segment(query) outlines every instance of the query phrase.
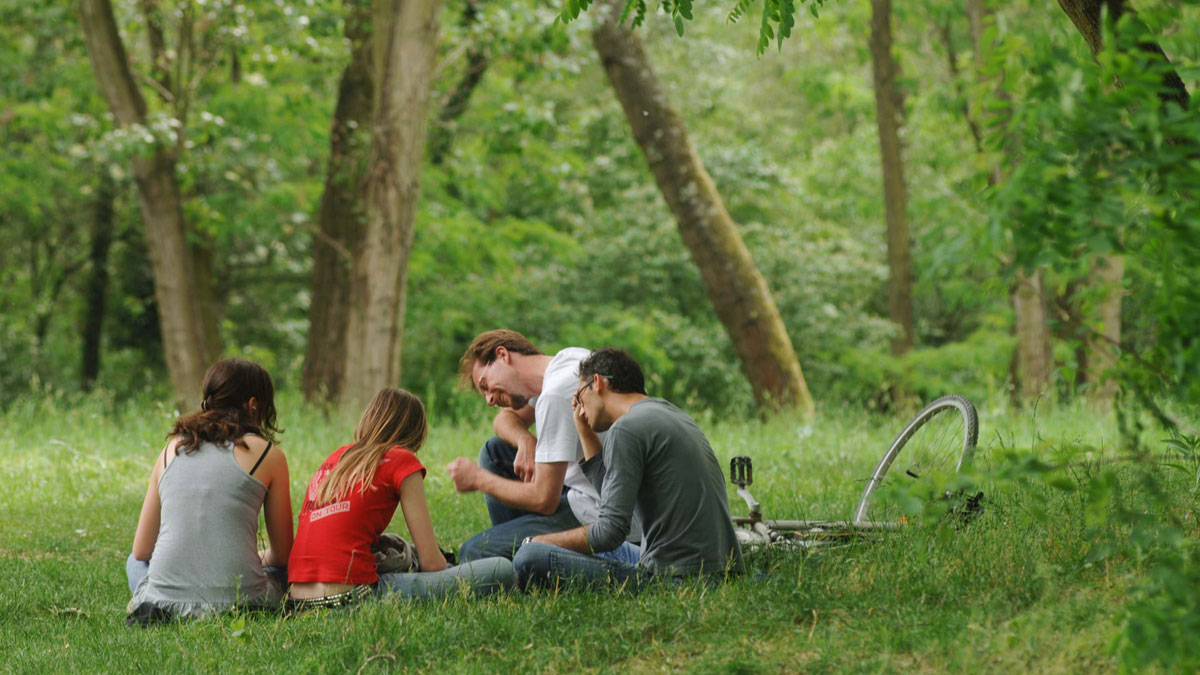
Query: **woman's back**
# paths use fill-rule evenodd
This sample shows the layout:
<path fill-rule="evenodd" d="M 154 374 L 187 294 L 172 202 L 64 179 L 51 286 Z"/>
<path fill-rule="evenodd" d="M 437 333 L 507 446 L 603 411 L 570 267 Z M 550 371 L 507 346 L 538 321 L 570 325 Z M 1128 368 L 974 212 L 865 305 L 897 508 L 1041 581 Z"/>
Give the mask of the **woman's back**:
<path fill-rule="evenodd" d="M 147 603 L 178 616 L 197 616 L 239 605 L 267 604 L 278 601 L 278 591 L 269 584 L 257 552 L 258 515 L 268 488 L 238 464 L 232 443 L 221 446 L 204 442 L 192 453 L 180 453 L 170 461 L 158 482 L 158 490 L 161 501 L 161 519 L 148 574 L 135 590 L 130 609 Z"/>

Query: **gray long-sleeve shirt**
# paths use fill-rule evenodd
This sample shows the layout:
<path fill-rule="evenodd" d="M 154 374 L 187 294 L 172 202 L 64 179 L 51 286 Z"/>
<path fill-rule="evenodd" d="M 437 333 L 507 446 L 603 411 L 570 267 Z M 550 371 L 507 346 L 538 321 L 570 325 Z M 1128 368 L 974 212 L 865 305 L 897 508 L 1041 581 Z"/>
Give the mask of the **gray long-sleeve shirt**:
<path fill-rule="evenodd" d="M 733 530 L 721 468 L 709 443 L 697 424 L 685 413 L 664 399 L 648 398 L 637 402 L 611 426 L 601 452 L 580 466 L 600 492 L 600 517 L 587 531 L 588 542 L 594 551 L 612 551 L 625 539 L 636 511 L 643 529 L 640 565 L 656 573 L 679 575 L 744 571 L 740 548 Z"/>

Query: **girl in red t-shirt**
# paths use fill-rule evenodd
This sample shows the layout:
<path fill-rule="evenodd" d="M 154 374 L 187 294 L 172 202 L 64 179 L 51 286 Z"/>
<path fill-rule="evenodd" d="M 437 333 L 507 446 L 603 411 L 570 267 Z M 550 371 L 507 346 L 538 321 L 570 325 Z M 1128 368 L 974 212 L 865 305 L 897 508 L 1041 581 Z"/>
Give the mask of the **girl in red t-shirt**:
<path fill-rule="evenodd" d="M 354 442 L 333 452 L 315 473 L 308 486 L 288 564 L 289 594 L 301 607 L 351 604 L 372 593 L 396 592 L 411 597 L 440 597 L 464 584 L 483 594 L 516 584 L 510 561 L 498 557 L 450 567 L 437 545 L 422 483 L 426 471 L 415 455 L 428 436 L 423 404 L 413 393 L 394 388 L 386 388 L 375 394 L 354 431 Z M 399 504 L 417 553 L 420 572 L 379 574 L 371 548 L 390 522 Z"/>

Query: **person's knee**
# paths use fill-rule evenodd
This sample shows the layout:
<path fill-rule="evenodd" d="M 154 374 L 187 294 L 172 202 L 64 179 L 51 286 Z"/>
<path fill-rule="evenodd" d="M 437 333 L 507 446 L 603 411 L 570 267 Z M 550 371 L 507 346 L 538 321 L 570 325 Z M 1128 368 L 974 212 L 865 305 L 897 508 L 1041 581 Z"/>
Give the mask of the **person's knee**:
<path fill-rule="evenodd" d="M 469 565 L 471 578 L 476 591 L 484 593 L 489 593 L 515 587 L 518 583 L 513 561 L 498 557 L 491 557 L 475 561 Z"/>
<path fill-rule="evenodd" d="M 548 558 L 554 547 L 552 545 L 535 542 L 531 542 L 519 547 L 513 559 L 513 567 L 516 578 L 517 585 L 522 588 L 526 587 L 529 582 L 545 577 L 548 573 Z"/>
<path fill-rule="evenodd" d="M 458 558 L 460 562 L 468 562 L 485 557 L 486 533 L 482 533 L 472 537 L 463 543 L 459 549 Z"/>
<path fill-rule="evenodd" d="M 501 473 L 496 470 L 508 464 L 511 468 L 512 461 L 515 456 L 515 448 L 497 436 L 492 436 L 482 447 L 479 454 L 479 467 L 494 473 Z"/>

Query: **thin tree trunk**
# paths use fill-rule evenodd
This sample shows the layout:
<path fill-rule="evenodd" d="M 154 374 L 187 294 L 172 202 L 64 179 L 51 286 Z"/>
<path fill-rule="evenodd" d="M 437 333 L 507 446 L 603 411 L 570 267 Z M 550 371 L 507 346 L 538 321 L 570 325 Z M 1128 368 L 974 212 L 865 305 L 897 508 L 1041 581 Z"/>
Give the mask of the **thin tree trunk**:
<path fill-rule="evenodd" d="M 1046 294 L 1043 269 L 1036 269 L 1031 272 L 1017 270 L 1015 280 L 1009 294 L 1009 300 L 1013 311 L 1016 346 L 1012 359 L 1013 401 L 1018 406 L 1037 399 L 1047 391 L 1053 371 L 1054 364 L 1049 317 L 1049 300 Z M 983 45 L 984 30 L 992 22 L 992 14 L 984 0 L 966 0 L 966 11 L 969 19 L 977 76 L 984 82 L 983 70 L 980 66 L 989 56 L 991 45 Z M 988 186 L 995 186 L 1001 178 L 999 164 L 995 162 L 988 173 Z M 1006 95 L 998 84 L 995 88 L 998 96 Z M 980 121 L 975 119 L 973 129 Z M 977 111 L 983 106 L 975 106 Z"/>
<path fill-rule="evenodd" d="M 592 37 L 607 75 L 621 103 L 635 137 L 674 216 L 683 239 L 699 269 L 715 311 L 728 332 L 760 405 L 776 407 L 793 406 L 810 415 L 814 405 L 789 337 L 764 278 L 753 263 L 745 243 L 690 142 L 683 121 L 669 103 L 665 89 L 654 72 L 639 38 L 628 28 L 619 22 L 622 0 L 608 0 Z"/>
<path fill-rule="evenodd" d="M 373 17 L 377 80 L 376 102 L 367 185 L 367 227 L 361 253 L 355 262 L 348 334 L 348 357 L 343 402 L 363 406 L 379 388 L 399 384 L 408 261 L 412 245 L 427 125 L 428 107 L 437 39 L 441 0 L 376 0 Z"/>
<path fill-rule="evenodd" d="M 1089 286 L 1102 288 L 1104 295 L 1098 305 L 1097 314 L 1093 317 L 1094 329 L 1086 333 L 1084 348 L 1086 352 L 1084 379 L 1088 389 L 1088 394 L 1093 404 L 1102 409 L 1111 407 L 1119 386 L 1108 372 L 1117 362 L 1121 337 L 1122 285 L 1124 262 L 1120 256 L 1097 255 L 1093 261 L 1092 273 L 1088 281 Z"/>
<path fill-rule="evenodd" d="M 106 169 L 101 168 L 99 185 L 96 194 L 90 226 L 90 263 L 85 295 L 81 375 L 82 388 L 86 391 L 90 390 L 99 374 L 101 359 L 101 345 L 108 287 L 108 257 L 113 237 L 115 188 L 113 180 Z"/>
<path fill-rule="evenodd" d="M 192 297 L 196 287 L 191 252 L 188 246 L 178 183 L 175 174 L 175 165 L 166 148 L 156 143 L 152 153 L 133 157 L 131 161 L 139 196 L 139 206 L 147 231 L 148 248 L 151 259 L 165 355 L 177 405 L 182 410 L 193 407 L 198 399 L 203 375 L 208 364 L 215 356 L 209 349 L 200 304 Z M 109 0 L 80 0 L 81 22 L 92 66 L 100 88 L 119 126 L 145 125 L 147 113 L 146 103 L 130 69 Z"/>
<path fill-rule="evenodd" d="M 1105 12 L 1114 23 L 1125 15 L 1133 13 L 1133 8 L 1129 6 L 1125 0 L 1058 0 L 1059 5 L 1078 30 L 1094 53 L 1098 53 L 1103 47 L 1103 34 L 1102 21 Z M 1174 101 L 1186 110 L 1189 100 L 1189 95 L 1184 82 L 1174 69 L 1169 67 L 1164 70 L 1163 81 L 1164 89 L 1160 96 L 1164 104 Z M 1138 49 L 1169 66 L 1170 62 L 1161 46 L 1154 42 L 1145 41 L 1138 44 Z"/>
<path fill-rule="evenodd" d="M 1048 304 L 1045 292 L 1042 271 L 1038 269 L 1029 274 L 1019 271 L 1010 294 L 1010 301 L 1014 311 L 1017 345 L 1014 362 L 1016 376 L 1014 393 L 1019 403 L 1037 400 L 1048 389 L 1054 365 L 1051 339 L 1048 327 Z"/>
<path fill-rule="evenodd" d="M 1105 374 L 1116 363 L 1121 333 L 1122 278 L 1124 271 L 1124 262 L 1119 256 L 1097 255 L 1093 259 L 1092 274 L 1087 283 L 1103 287 L 1104 299 L 1098 306 L 1097 317 L 1099 324 L 1098 334 L 1088 330 L 1082 351 L 1083 379 L 1089 390 L 1089 396 L 1095 406 L 1102 408 L 1111 408 L 1118 387 L 1116 381 Z M 1058 0 L 1060 6 L 1096 55 L 1103 47 L 1103 21 L 1106 13 L 1113 23 L 1133 11 L 1124 0 Z M 1167 68 L 1163 78 L 1164 91 L 1160 95 L 1164 106 L 1170 103 L 1177 103 L 1186 109 L 1189 101 L 1188 93 L 1182 80 L 1173 69 Z M 1169 65 L 1169 61 L 1161 47 L 1152 41 L 1138 44 L 1140 50 Z"/>
<path fill-rule="evenodd" d="M 951 20 L 947 18 L 938 28 L 947 51 L 948 70 L 957 94 L 962 100 L 960 109 L 970 131 L 977 155 L 983 153 L 983 135 L 977 119 L 971 112 L 964 89 L 958 61 L 958 52 L 954 43 Z M 981 0 L 967 0 L 968 7 L 973 2 L 978 4 Z"/>
<path fill-rule="evenodd" d="M 898 356 L 912 349 L 914 339 L 912 297 L 912 277 L 907 212 L 907 199 L 901 143 L 899 133 L 903 116 L 903 97 L 896 82 L 900 70 L 892 52 L 891 0 L 872 0 L 872 14 L 870 47 L 872 59 L 886 216 L 887 252 L 889 271 L 889 317 L 901 331 L 892 341 L 892 352 Z"/>
<path fill-rule="evenodd" d="M 474 41 L 467 51 L 466 58 L 467 66 L 466 71 L 452 91 L 445 104 L 439 112 L 435 126 L 430 136 L 430 162 L 435 165 L 441 165 L 450 150 L 459 118 L 465 113 L 471 96 L 482 80 L 485 73 L 490 64 L 490 58 L 484 45 Z M 478 0 L 468 0 L 460 24 L 468 29 L 479 21 Z"/>
<path fill-rule="evenodd" d="M 373 105 L 372 55 L 370 0 L 356 0 L 347 4 L 344 33 L 351 46 L 350 60 L 343 70 L 331 131 L 330 154 L 318 220 L 318 233 L 312 244 L 313 268 L 310 319 L 302 379 L 304 395 L 308 401 L 337 401 L 341 395 L 347 359 L 346 343 L 351 291 L 351 268 L 360 251 L 366 226 L 363 200 L 364 176 Z"/>

